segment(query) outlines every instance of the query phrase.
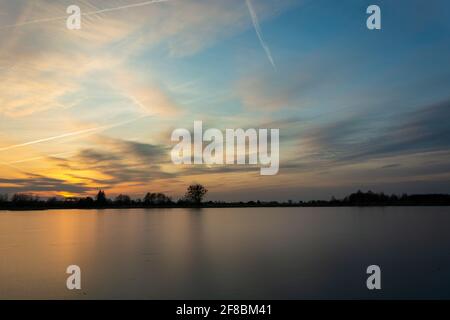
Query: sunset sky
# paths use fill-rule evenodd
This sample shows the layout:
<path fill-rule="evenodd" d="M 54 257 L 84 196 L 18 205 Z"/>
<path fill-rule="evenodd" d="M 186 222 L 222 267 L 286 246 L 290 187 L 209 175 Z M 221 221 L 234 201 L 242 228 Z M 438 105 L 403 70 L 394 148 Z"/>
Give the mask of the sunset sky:
<path fill-rule="evenodd" d="M 198 182 L 207 186 L 209 200 L 289 200 L 328 199 L 332 196 L 340 197 L 358 189 L 400 193 L 450 193 L 450 2 L 409 0 L 383 1 L 347 0 L 212 0 L 173 0 L 133 7 L 144 0 L 0 0 L 0 193 L 28 192 L 43 196 L 93 196 L 101 187 L 110 197 L 122 192 L 140 198 L 147 192 L 163 192 L 176 198 L 182 195 L 188 184 Z M 203 165 L 175 166 L 170 160 L 171 134 L 176 127 L 192 130 L 194 120 L 202 120 L 205 128 L 280 128 L 280 170 L 277 176 L 260 176 L 259 167 L 230 165 L 208 167 Z M 65 9 L 73 3 L 79 6 L 84 14 L 111 8 L 125 8 L 82 16 L 82 30 L 67 30 Z M 366 7 L 377 3 L 382 9 L 382 30 L 369 31 L 366 27 Z"/>

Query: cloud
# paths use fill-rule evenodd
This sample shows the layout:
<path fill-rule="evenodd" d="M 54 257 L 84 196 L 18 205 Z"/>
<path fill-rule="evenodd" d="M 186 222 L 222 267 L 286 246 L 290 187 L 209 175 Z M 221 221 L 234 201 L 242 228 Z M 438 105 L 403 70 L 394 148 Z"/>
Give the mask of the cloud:
<path fill-rule="evenodd" d="M 153 180 L 162 178 L 173 177 L 173 175 L 162 170 L 162 165 L 169 163 L 170 159 L 167 147 L 163 146 L 111 138 L 103 136 L 96 136 L 92 142 L 97 148 L 82 149 L 77 154 L 72 157 L 64 159 L 56 158 L 51 159 L 60 170 L 65 171 L 77 177 L 81 177 L 84 172 L 90 172 L 89 178 L 83 178 L 86 180 L 110 188 L 122 184 L 148 184 Z"/>
<path fill-rule="evenodd" d="M 301 151 L 296 158 L 290 160 L 289 164 L 281 164 L 282 169 L 288 167 L 297 170 L 323 170 L 327 168 L 338 168 L 344 166 L 360 166 L 365 163 L 373 162 L 382 159 L 385 163 L 379 161 L 378 166 L 384 169 L 394 168 L 392 163 L 405 165 L 412 163 L 418 154 L 430 154 L 436 152 L 443 152 L 450 149 L 450 130 L 442 120 L 450 115 L 450 99 L 444 101 L 420 107 L 414 111 L 404 112 L 396 116 L 396 122 L 379 122 L 376 117 L 363 113 L 339 120 L 334 120 L 324 124 L 317 124 L 312 127 L 291 132 L 291 141 L 297 140 L 296 146 Z"/>
<path fill-rule="evenodd" d="M 123 69 L 112 72 L 113 81 L 109 84 L 114 88 L 114 90 L 130 100 L 135 105 L 141 113 L 152 115 L 169 116 L 173 116 L 179 113 L 179 109 L 175 103 L 164 91 L 161 87 L 156 84 L 144 79 L 134 72 Z"/>
<path fill-rule="evenodd" d="M 250 110 L 273 111 L 292 108 L 301 109 L 313 105 L 315 94 L 321 90 L 325 90 L 332 82 L 334 86 L 340 83 L 331 75 L 339 71 L 339 67 L 331 64 L 330 60 L 325 57 L 321 62 L 319 56 L 309 58 L 305 57 L 301 62 L 296 60 L 288 59 L 277 67 L 278 72 L 273 72 L 266 69 L 255 69 L 242 75 L 236 83 L 235 91 L 237 96 L 245 107 Z"/>
<path fill-rule="evenodd" d="M 82 13 L 89 14 L 82 17 L 82 30 L 68 30 L 65 26 L 65 21 L 49 21 L 31 25 L 23 25 L 17 28 L 0 30 L 0 41 L 2 45 L 0 56 L 0 82 L 5 84 L 0 89 L 0 113 L 9 117 L 24 117 L 56 108 L 67 109 L 67 101 L 73 101 L 74 96 L 89 97 L 89 88 L 84 83 L 113 84 L 111 95 L 119 91 L 142 111 L 167 115 L 174 115 L 178 111 L 170 97 L 156 81 L 151 81 L 149 75 L 139 70 L 133 70 L 130 66 L 135 59 L 155 46 L 166 47 L 169 55 L 176 57 L 191 55 L 213 44 L 219 39 L 251 26 L 251 22 L 245 10 L 245 2 L 238 0 L 223 1 L 217 0 L 198 0 L 170 1 L 143 6 L 149 1 L 112 1 L 100 0 L 95 2 L 95 8 L 90 3 L 80 2 Z M 34 2 L 20 1 L 9 2 L 3 6 L 9 14 L 4 25 L 22 24 L 28 21 L 38 21 L 66 16 L 66 8 L 73 2 L 67 1 L 56 2 L 43 0 L 37 6 Z M 264 0 L 259 2 L 260 19 L 267 19 L 292 6 L 291 1 L 272 2 Z M 109 8 L 123 8 L 112 12 Z"/>
<path fill-rule="evenodd" d="M 450 147 L 450 127 L 441 120 L 450 117 L 450 99 L 444 101 L 426 106 L 414 111 L 403 114 L 403 118 L 399 117 L 398 123 L 389 127 L 379 135 L 369 139 L 366 144 L 361 145 L 344 159 L 357 159 L 390 155 L 429 151 L 448 150 Z"/>
<path fill-rule="evenodd" d="M 96 164 L 100 162 L 113 161 L 119 160 L 122 159 L 115 154 L 110 152 L 99 151 L 92 149 L 83 149 L 78 153 L 77 157 L 81 160 L 89 165 Z"/>
<path fill-rule="evenodd" d="M 92 190 L 91 188 L 83 184 L 69 183 L 63 180 L 51 178 L 39 175 L 29 175 L 23 178 L 16 178 L 10 179 L 0 178 L 0 193 L 43 193 L 47 195 L 53 193 L 67 192 L 68 193 L 84 194 Z"/>
<path fill-rule="evenodd" d="M 16 66 L 6 71 L 0 73 L 0 81 L 3 85 L 0 88 L 0 112 L 10 117 L 21 117 L 30 115 L 36 112 L 41 112 L 50 109 L 64 106 L 60 99 L 66 95 L 77 91 L 77 85 L 68 79 L 61 76 L 50 78 L 43 77 L 41 72 L 33 68 L 29 66 Z"/>

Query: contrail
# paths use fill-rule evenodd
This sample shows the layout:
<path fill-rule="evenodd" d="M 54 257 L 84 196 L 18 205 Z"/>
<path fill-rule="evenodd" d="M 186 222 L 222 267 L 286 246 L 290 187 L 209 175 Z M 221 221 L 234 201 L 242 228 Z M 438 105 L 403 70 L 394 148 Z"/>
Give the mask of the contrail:
<path fill-rule="evenodd" d="M 21 172 L 23 172 L 21 169 L 14 166 L 12 164 L 1 161 L 0 160 L 0 165 L 8 166 L 9 167 Z"/>
<path fill-rule="evenodd" d="M 81 13 L 81 16 L 88 16 L 108 12 L 132 8 L 144 6 L 152 4 L 166 2 L 170 0 L 153 0 L 149 1 L 127 5 L 111 8 L 102 9 L 90 12 L 85 13 Z M 56 17 L 50 18 L 46 18 L 34 20 L 27 21 L 11 25 L 1 26 L 0 29 L 4 29 L 17 27 L 31 24 L 35 24 L 54 21 L 65 19 L 67 19 L 67 15 L 65 16 Z"/>
<path fill-rule="evenodd" d="M 254 28 L 259 39 L 261 45 L 274 69 L 276 70 L 276 66 L 269 47 L 268 46 L 265 42 L 263 38 L 262 33 L 258 19 L 258 18 L 254 10 L 252 5 L 251 0 L 246 0 L 246 2 L 248 9 L 250 13 Z"/>
<path fill-rule="evenodd" d="M 126 96 L 130 99 L 140 108 L 145 111 L 146 109 L 146 108 L 135 96 L 131 95 L 128 95 L 130 96 Z"/>
<path fill-rule="evenodd" d="M 138 120 L 149 116 L 151 115 L 145 115 L 126 121 L 117 123 L 110 125 L 86 129 L 68 133 L 46 138 L 36 140 L 23 143 L 0 148 L 0 152 L 13 149 L 41 143 L 55 140 L 69 137 L 76 136 L 88 133 L 99 131 L 103 131 L 112 128 L 124 125 Z"/>
<path fill-rule="evenodd" d="M 44 159 L 46 159 L 49 157 L 57 157 L 66 156 L 74 153 L 72 152 L 64 152 L 66 153 L 51 154 L 47 156 L 43 156 L 31 158 L 28 158 L 11 162 L 7 163 L 10 165 L 14 164 L 18 164 L 28 162 Z"/>
<path fill-rule="evenodd" d="M 97 14 L 101 13 L 114 11 L 131 8 L 139 7 L 148 5 L 156 3 L 160 3 L 170 1 L 168 0 L 151 0 L 153 1 L 149 1 L 133 4 L 127 5 L 111 8 L 103 9 L 92 12 L 89 12 L 81 15 L 90 15 Z"/>

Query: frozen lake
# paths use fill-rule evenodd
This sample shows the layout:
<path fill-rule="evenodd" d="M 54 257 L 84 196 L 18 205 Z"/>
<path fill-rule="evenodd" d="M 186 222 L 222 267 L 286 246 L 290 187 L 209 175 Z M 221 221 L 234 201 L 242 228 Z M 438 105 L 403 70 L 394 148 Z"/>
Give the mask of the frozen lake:
<path fill-rule="evenodd" d="M 71 298 L 82 299 L 266 299 L 366 298 L 450 298 L 450 207 L 380 207 L 376 208 L 249 208 L 85 210 L 65 210 L 22 212 L 0 211 L 0 298 L 55 299 Z M 382 274 L 382 290 L 374 292 L 366 289 L 366 268 L 373 264 L 380 265 Z M 80 265 L 82 288 L 79 292 L 66 289 L 66 268 L 70 265 Z"/>

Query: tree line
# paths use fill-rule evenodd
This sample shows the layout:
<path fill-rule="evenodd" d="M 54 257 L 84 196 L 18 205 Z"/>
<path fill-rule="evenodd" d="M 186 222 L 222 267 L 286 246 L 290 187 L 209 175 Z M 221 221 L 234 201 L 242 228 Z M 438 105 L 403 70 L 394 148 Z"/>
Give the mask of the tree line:
<path fill-rule="evenodd" d="M 172 198 L 162 193 L 146 193 L 143 198 L 132 199 L 129 195 L 121 194 L 113 198 L 108 198 L 104 190 L 99 190 L 95 197 L 69 197 L 63 198 L 51 197 L 47 199 L 42 199 L 35 195 L 24 193 L 16 193 L 11 198 L 6 194 L 0 194 L 0 209 L 40 209 L 63 208 L 116 208 L 125 207 L 129 208 L 160 207 L 189 206 L 200 206 L 208 190 L 202 184 L 193 184 L 188 187 L 184 197 L 174 202 Z"/>
<path fill-rule="evenodd" d="M 180 199 L 176 201 L 163 193 L 148 193 L 142 198 L 138 198 L 132 199 L 129 195 L 121 194 L 113 198 L 108 198 L 104 191 L 100 190 L 95 197 L 63 198 L 58 198 L 54 197 L 46 199 L 42 199 L 34 195 L 22 193 L 16 193 L 10 198 L 4 194 L 0 194 L 0 209 L 9 209 L 13 210 L 26 209 L 59 209 L 65 208 L 69 209 L 112 208 L 153 208 L 176 207 L 315 207 L 364 206 L 450 206 L 450 194 L 418 194 L 410 195 L 406 194 L 400 195 L 387 195 L 383 193 L 375 193 L 371 191 L 365 192 L 359 191 L 341 199 L 337 199 L 333 197 L 329 200 L 296 201 L 290 200 L 285 202 L 269 201 L 230 202 L 216 201 L 203 202 L 204 198 L 208 191 L 202 184 L 193 184 L 188 187 L 184 196 Z"/>

